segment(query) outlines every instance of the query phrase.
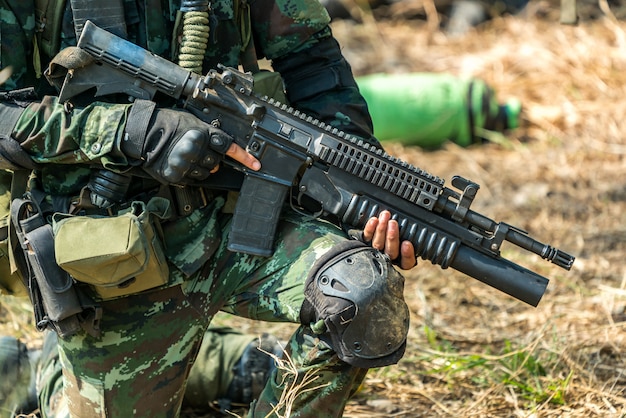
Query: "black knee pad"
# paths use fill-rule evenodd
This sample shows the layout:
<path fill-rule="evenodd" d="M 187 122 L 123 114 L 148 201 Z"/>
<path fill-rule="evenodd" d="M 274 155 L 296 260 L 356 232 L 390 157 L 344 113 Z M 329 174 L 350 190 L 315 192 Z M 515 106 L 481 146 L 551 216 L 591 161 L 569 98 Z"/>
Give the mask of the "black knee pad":
<path fill-rule="evenodd" d="M 409 325 L 409 312 L 403 297 L 404 277 L 394 269 L 388 258 L 380 252 L 358 241 L 352 240 L 343 242 L 335 246 L 313 265 L 305 285 L 305 300 L 300 315 L 302 323 L 308 325 L 322 321 L 326 326 L 326 336 L 341 360 L 358 367 L 367 368 L 378 367 L 397 363 L 404 353 Z"/>

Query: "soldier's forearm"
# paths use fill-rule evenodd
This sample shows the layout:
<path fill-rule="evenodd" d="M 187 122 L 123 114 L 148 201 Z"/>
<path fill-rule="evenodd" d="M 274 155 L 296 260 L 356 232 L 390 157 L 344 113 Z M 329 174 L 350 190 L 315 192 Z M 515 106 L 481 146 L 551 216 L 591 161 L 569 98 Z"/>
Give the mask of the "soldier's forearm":
<path fill-rule="evenodd" d="M 43 100 L 33 102 L 23 108 L 2 106 L 13 121 L 13 127 L 9 132 L 11 137 L 17 140 L 36 163 L 75 164 L 101 160 L 105 163 L 126 164 L 125 158 L 114 151 L 123 133 L 130 105 L 95 102 L 84 108 L 67 108 L 52 96 L 46 96 Z"/>

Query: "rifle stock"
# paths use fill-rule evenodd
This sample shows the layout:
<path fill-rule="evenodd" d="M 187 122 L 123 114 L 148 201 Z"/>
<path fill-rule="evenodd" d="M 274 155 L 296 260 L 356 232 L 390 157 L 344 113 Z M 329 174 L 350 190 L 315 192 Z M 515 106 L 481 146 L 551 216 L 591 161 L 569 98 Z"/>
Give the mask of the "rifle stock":
<path fill-rule="evenodd" d="M 401 238 L 414 244 L 417 256 L 445 268 L 453 268 L 536 307 L 547 288 L 548 279 L 502 257 L 500 251 L 504 240 L 569 270 L 575 257 L 535 240 L 525 232 L 508 224 L 496 222 L 469 209 L 480 186 L 457 175 L 450 181 L 455 190 L 445 187 L 443 180 L 388 154 L 384 151 L 283 104 L 254 95 L 252 77 L 233 68 L 220 67 L 204 76 L 195 74 L 87 22 L 77 46 L 93 58 L 93 63 L 75 70 L 67 76 L 60 94 L 61 101 L 95 87 L 97 96 L 113 93 L 124 93 L 137 98 L 152 99 L 158 92 L 182 101 L 187 109 L 205 122 L 219 127 L 234 137 L 238 143 L 261 161 L 262 169 L 254 173 L 233 161 L 224 161 L 244 176 L 229 239 L 229 249 L 264 256 L 272 255 L 274 235 L 282 207 L 287 202 L 313 216 L 330 219 L 348 228 L 362 228 L 369 217 L 378 215 L 382 210 L 389 210 L 400 225 Z"/>

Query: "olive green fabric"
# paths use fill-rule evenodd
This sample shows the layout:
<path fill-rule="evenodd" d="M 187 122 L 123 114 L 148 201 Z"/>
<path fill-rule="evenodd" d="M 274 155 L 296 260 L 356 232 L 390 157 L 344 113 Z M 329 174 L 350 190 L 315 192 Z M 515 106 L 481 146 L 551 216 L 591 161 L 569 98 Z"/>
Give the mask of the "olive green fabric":
<path fill-rule="evenodd" d="M 196 359 L 190 371 L 184 395 L 183 405 L 199 409 L 206 409 L 213 401 L 228 397 L 227 390 L 233 378 L 233 369 L 248 345 L 259 337 L 254 334 L 245 334 L 228 327 L 211 327 L 209 332 L 205 333 Z"/>
<path fill-rule="evenodd" d="M 260 71 L 254 74 L 254 87 L 255 93 L 261 96 L 266 96 L 274 99 L 284 104 L 288 103 L 284 90 L 284 85 L 279 73 L 271 71 Z"/>
<path fill-rule="evenodd" d="M 167 284 L 169 271 L 162 245 L 163 238 L 155 232 L 154 217 L 163 218 L 169 211 L 169 200 L 155 197 L 146 204 L 139 201 L 131 203 L 131 209 L 116 216 L 66 216 L 55 213 L 53 227 L 56 263 L 78 281 L 92 285 L 94 290 L 101 298 L 106 299 L 136 293 Z"/>
<path fill-rule="evenodd" d="M 0 295 L 5 294 L 16 296 L 27 296 L 27 290 L 21 277 L 17 271 L 13 272 L 10 261 L 9 248 L 9 223 L 11 192 L 12 173 L 0 169 Z"/>

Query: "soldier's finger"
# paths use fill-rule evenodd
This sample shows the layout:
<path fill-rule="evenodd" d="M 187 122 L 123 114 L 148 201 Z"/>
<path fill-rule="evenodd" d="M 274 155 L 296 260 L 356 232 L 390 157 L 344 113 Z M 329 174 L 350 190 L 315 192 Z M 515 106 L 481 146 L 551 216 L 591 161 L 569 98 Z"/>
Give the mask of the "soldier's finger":
<path fill-rule="evenodd" d="M 226 153 L 227 156 L 239 162 L 248 168 L 257 171 L 261 168 L 261 164 L 256 158 L 241 147 L 237 143 L 232 143 Z"/>

